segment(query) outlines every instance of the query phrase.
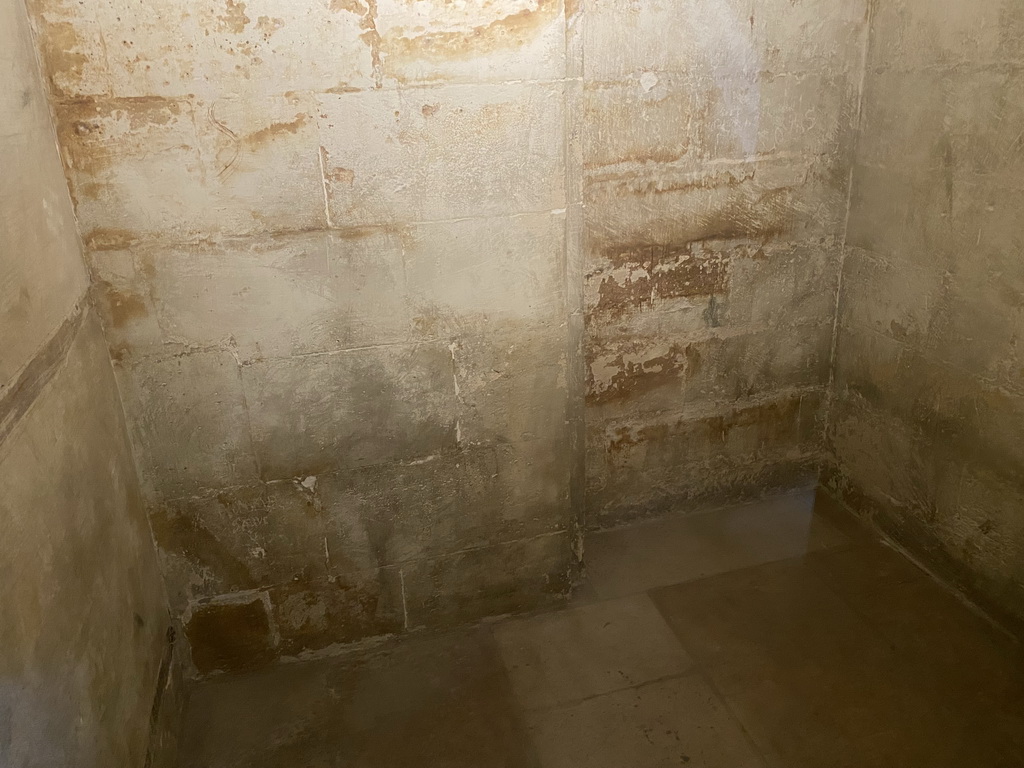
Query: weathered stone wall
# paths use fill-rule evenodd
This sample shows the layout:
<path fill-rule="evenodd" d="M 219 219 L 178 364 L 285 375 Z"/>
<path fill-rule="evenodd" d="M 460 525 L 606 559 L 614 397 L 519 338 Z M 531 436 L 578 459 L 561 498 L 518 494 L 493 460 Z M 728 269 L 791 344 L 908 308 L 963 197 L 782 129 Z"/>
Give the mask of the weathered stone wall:
<path fill-rule="evenodd" d="M 98 319 L 86 300 L 87 276 L 24 7 L 20 0 L 0 0 L 0 233 L 0 618 L 0 766 L 141 766 L 145 760 L 158 690 L 162 688 L 169 618 L 156 555 L 146 519 L 115 382 Z M 173 746 L 173 724 L 151 754 L 154 763 Z"/>
<path fill-rule="evenodd" d="M 598 528 L 684 503 L 761 492 L 814 476 L 822 452 L 823 417 L 862 63 L 867 9 L 866 0 L 590 0 L 584 9 L 584 143 L 587 480 L 587 524 Z"/>
<path fill-rule="evenodd" d="M 573 562 L 570 475 L 579 414 L 569 421 L 570 339 L 566 247 L 580 216 L 567 210 L 566 16 L 558 0 L 510 0 L 461 4 L 396 0 L 220 0 L 132 2 L 128 0 L 29 0 L 56 112 L 66 168 L 145 486 L 173 606 L 183 614 L 199 671 L 236 668 L 370 636 L 520 609 L 567 588 Z"/>
<path fill-rule="evenodd" d="M 576 562 L 584 510 L 595 528 L 699 498 L 739 495 L 812 476 L 822 452 L 823 415 L 865 29 L 865 0 L 649 0 L 443 2 L 439 0 L 201 0 L 185 4 L 168 0 L 28 0 L 49 80 L 64 159 L 174 606 L 183 614 L 200 671 L 234 668 L 370 636 L 523 608 L 566 588 Z"/>
<path fill-rule="evenodd" d="M 864 513 L 932 568 L 1010 624 L 1024 629 L 1024 373 L 1021 343 L 1024 331 L 1024 232 L 1022 181 L 1024 177 L 1024 5 L 1014 0 L 972 1 L 882 0 L 873 15 L 848 235 L 849 251 L 844 268 L 835 378 L 836 399 L 828 435 L 835 459 L 831 483 L 853 507 Z"/>

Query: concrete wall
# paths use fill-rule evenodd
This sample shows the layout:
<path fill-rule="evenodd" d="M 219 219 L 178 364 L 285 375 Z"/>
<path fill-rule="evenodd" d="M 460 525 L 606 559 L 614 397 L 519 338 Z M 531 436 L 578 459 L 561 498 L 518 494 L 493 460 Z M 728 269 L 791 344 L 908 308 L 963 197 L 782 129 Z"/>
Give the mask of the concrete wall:
<path fill-rule="evenodd" d="M 24 8 L 20 0 L 0 0 L 0 217 L 0 617 L 0 764 L 7 766 L 141 766 L 145 758 L 167 644 L 168 613 L 155 552 L 145 516 L 116 387 L 98 318 L 86 301 L 88 280 Z M 151 757 L 158 759 L 166 742 L 160 742 Z"/>
<path fill-rule="evenodd" d="M 570 344 L 566 244 L 580 215 L 567 211 L 566 17 L 558 0 L 500 0 L 486 4 L 382 0 L 222 0 L 131 2 L 127 0 L 29 0 L 56 112 L 64 161 L 128 418 L 173 605 L 183 616 L 200 672 L 239 668 L 360 638 L 525 608 L 567 589 L 573 565 L 570 493 L 574 435 L 569 416 Z"/>
<path fill-rule="evenodd" d="M 835 400 L 829 436 L 836 463 L 830 482 L 844 497 L 937 572 L 1008 623 L 1024 629 L 1024 391 L 1021 343 L 1024 333 L 1024 223 L 1022 119 L 1024 115 L 1024 6 L 1014 0 L 935 1 L 880 0 L 873 16 L 845 263 L 835 378 Z"/>
<path fill-rule="evenodd" d="M 174 608 L 183 615 L 200 672 L 238 668 L 370 636 L 525 608 L 566 589 L 579 559 L 579 532 L 698 499 L 733 497 L 813 477 L 823 446 L 823 411 L 866 26 L 865 0 L 725 0 L 718 2 L 499 0 L 455 4 L 438 0 L 199 0 L 186 5 L 168 0 L 29 0 L 56 114 L 62 151 Z"/>
<path fill-rule="evenodd" d="M 814 477 L 821 454 L 824 409 L 866 28 L 867 3 L 863 0 L 592 0 L 585 5 L 583 167 L 586 226 L 585 256 L 587 479 L 587 523 L 599 527 L 684 504 L 759 493 Z"/>

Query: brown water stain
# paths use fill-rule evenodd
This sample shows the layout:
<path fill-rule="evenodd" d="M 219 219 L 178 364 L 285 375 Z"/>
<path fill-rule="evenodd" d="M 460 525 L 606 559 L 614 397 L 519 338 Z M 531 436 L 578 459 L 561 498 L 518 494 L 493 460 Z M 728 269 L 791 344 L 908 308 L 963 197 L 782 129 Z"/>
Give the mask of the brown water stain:
<path fill-rule="evenodd" d="M 112 250 L 123 250 L 129 248 L 138 241 L 137 235 L 129 230 L 112 227 L 95 227 L 83 235 L 84 244 L 87 250 L 93 251 Z"/>
<path fill-rule="evenodd" d="M 276 122 L 245 136 L 243 140 L 250 148 L 258 147 L 290 134 L 295 135 L 309 121 L 309 115 L 303 113 L 295 116 L 294 120 L 283 122 Z"/>
<path fill-rule="evenodd" d="M 56 95 L 66 97 L 77 95 L 84 86 L 84 73 L 86 65 L 91 61 L 97 60 L 102 53 L 98 50 L 91 55 L 74 25 L 70 22 L 42 22 L 44 30 L 40 36 L 41 51 L 45 69 L 51 86 Z M 66 87 L 61 83 L 67 83 Z"/>
<path fill-rule="evenodd" d="M 86 99 L 58 104 L 56 108 L 56 125 L 58 140 L 70 169 L 77 171 L 86 176 L 95 176 L 112 164 L 117 157 L 138 153 L 139 144 L 151 128 L 163 132 L 173 129 L 175 123 L 187 117 L 188 105 L 181 101 L 156 97 L 133 97 L 112 99 Z M 77 194 L 90 197 L 89 181 L 78 178 Z"/>
<path fill-rule="evenodd" d="M 645 151 L 627 152 L 616 155 L 613 159 L 604 159 L 599 162 L 588 161 L 583 163 L 583 168 L 588 171 L 610 166 L 628 164 L 642 165 L 655 164 L 662 164 L 676 162 L 682 159 L 688 154 L 689 142 L 673 149 L 654 149 Z"/>
<path fill-rule="evenodd" d="M 264 34 L 265 37 L 268 38 L 284 26 L 284 20 L 280 18 L 265 16 L 258 17 L 256 25 L 257 29 Z"/>
<path fill-rule="evenodd" d="M 352 185 L 355 179 L 355 173 L 353 170 L 339 167 L 325 171 L 325 178 L 330 182 L 339 184 Z"/>
<path fill-rule="evenodd" d="M 101 293 L 106 313 L 114 328 L 121 328 L 134 320 L 144 318 L 149 314 L 144 300 L 134 295 L 121 292 L 107 281 L 100 280 L 95 283 L 96 287 Z"/>
<path fill-rule="evenodd" d="M 226 0 L 225 13 L 217 17 L 220 22 L 220 29 L 223 31 L 229 31 L 238 34 L 243 33 L 251 19 L 245 14 L 246 3 L 233 0 Z"/>
<path fill-rule="evenodd" d="M 362 16 L 366 14 L 368 10 L 367 6 L 360 0 L 331 0 L 329 8 L 333 11 L 337 12 L 346 11 Z"/>
<path fill-rule="evenodd" d="M 439 31 L 407 36 L 403 34 L 388 34 L 380 42 L 389 69 L 395 64 L 426 59 L 435 60 L 468 59 L 494 51 L 511 50 L 522 47 L 541 34 L 544 28 L 560 16 L 562 9 L 561 0 L 538 0 L 536 9 L 524 9 L 465 31 Z"/>

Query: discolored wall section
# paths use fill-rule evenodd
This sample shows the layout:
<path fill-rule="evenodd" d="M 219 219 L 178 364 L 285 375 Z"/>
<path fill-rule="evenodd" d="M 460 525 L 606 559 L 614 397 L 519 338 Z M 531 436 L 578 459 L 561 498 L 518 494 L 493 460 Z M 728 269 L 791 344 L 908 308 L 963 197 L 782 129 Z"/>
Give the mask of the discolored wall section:
<path fill-rule="evenodd" d="M 1 0 L 0 5 L 0 179 L 0 584 L 0 765 L 91 767 L 162 764 L 173 757 L 176 708 L 168 632 L 170 620 L 156 555 L 146 518 L 116 385 L 96 312 L 87 301 L 88 280 L 24 7 L 19 0 Z"/>
<path fill-rule="evenodd" d="M 866 28 L 867 3 L 863 0 L 730 0 L 726 2 L 593 0 L 585 5 L 583 154 L 582 171 L 586 217 L 585 244 L 587 524 L 602 527 L 687 504 L 760 493 L 814 478 L 822 452 L 823 421 Z"/>
<path fill-rule="evenodd" d="M 462 4 L 392 0 L 210 0 L 171 2 L 29 0 L 54 104 L 66 170 L 134 444 L 173 606 L 183 617 L 199 672 L 241 668 L 366 637 L 524 609 L 567 590 L 573 570 L 572 454 L 568 386 L 571 358 L 566 251 L 575 217 L 567 212 L 566 17 L 558 0 L 515 0 Z"/>
<path fill-rule="evenodd" d="M 1024 629 L 1024 408 L 1021 343 L 1024 326 L 1024 224 L 1020 218 L 1024 154 L 1020 129 L 1024 110 L 1024 6 L 1011 0 L 984 0 L 974 3 L 889 0 L 877 4 L 872 21 L 861 128 L 850 209 L 849 250 L 844 269 L 835 376 L 835 400 L 828 438 L 834 455 L 830 484 L 849 502 L 935 571 L 1013 627 Z"/>

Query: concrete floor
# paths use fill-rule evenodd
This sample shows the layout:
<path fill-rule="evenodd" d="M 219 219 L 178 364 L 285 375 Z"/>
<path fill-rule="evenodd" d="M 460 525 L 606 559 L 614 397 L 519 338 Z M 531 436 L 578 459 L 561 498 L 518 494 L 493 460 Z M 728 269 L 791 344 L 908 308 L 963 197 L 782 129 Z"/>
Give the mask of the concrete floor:
<path fill-rule="evenodd" d="M 881 768 L 1024 766 L 1024 667 L 1018 647 L 895 552 L 874 540 L 825 500 L 803 491 L 760 503 L 596 534 L 587 539 L 588 583 L 565 609 L 439 634 L 410 637 L 363 654 L 274 667 L 258 673 L 209 681 L 193 692 L 186 726 L 184 764 L 189 768 L 379 767 L 510 768 L 657 768 L 683 765 L 712 768 L 877 766 Z"/>

